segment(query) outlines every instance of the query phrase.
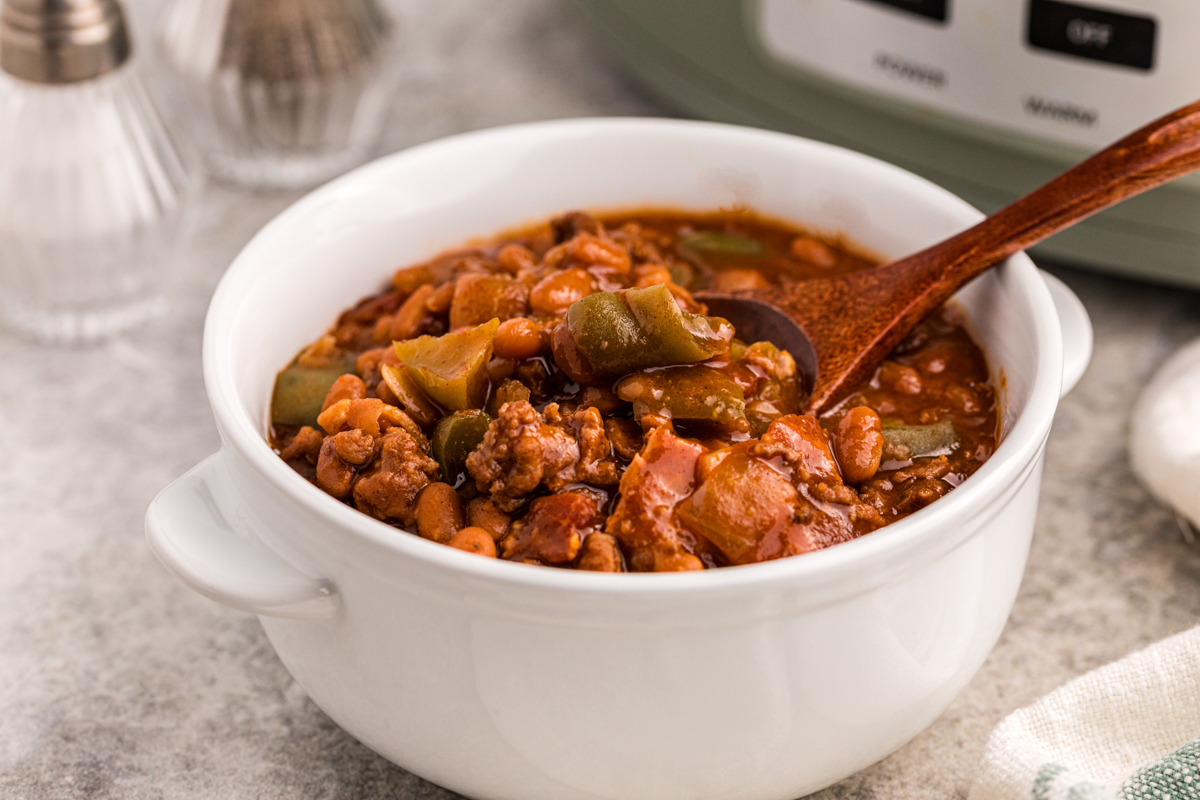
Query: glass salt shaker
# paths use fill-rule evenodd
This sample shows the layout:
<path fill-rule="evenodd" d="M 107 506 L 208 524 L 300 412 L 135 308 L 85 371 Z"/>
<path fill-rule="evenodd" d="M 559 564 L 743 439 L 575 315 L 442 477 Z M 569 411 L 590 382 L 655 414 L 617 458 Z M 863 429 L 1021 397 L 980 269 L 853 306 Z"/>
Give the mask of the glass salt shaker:
<path fill-rule="evenodd" d="M 218 178 L 256 186 L 301 187 L 330 178 L 364 161 L 379 135 L 394 79 L 395 25 L 379 0 L 173 0 L 162 16 L 159 39 L 166 61 L 173 66 L 184 87 L 177 112 L 193 135 L 210 172 Z"/>
<path fill-rule="evenodd" d="M 93 341 L 133 326 L 161 311 L 163 282 L 180 233 L 190 183 L 184 165 L 130 61 L 131 45 L 122 9 L 117 0 L 72 0 L 68 3 L 39 0 L 5 0 L 0 10 L 0 312 L 11 326 L 37 338 L 54 341 Z"/>

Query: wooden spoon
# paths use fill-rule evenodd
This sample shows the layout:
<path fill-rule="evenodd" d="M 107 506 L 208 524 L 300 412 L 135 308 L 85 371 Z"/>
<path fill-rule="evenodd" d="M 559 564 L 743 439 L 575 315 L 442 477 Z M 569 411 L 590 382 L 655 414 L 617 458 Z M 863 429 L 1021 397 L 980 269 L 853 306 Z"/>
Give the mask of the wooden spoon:
<path fill-rule="evenodd" d="M 830 409 L 871 373 L 916 324 L 984 270 L 1107 207 L 1200 168 L 1200 105 L 1199 101 L 1167 115 L 1105 149 L 969 229 L 917 253 L 878 267 L 846 275 L 801 282 L 788 287 L 768 287 L 698 295 L 714 314 L 729 319 L 747 341 L 766 339 L 792 352 L 813 387 L 805 411 L 816 414 Z"/>

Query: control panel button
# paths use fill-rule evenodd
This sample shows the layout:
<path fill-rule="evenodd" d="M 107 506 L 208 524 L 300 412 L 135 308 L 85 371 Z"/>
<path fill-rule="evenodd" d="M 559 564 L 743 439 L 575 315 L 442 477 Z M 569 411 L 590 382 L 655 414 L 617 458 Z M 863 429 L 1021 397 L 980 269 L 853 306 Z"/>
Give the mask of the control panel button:
<path fill-rule="evenodd" d="M 1122 65 L 1143 70 L 1151 70 L 1154 64 L 1157 24 L 1155 18 L 1115 12 L 1057 0 L 1030 0 L 1028 20 L 1028 43 L 1033 47 L 1088 59 Z"/>
<path fill-rule="evenodd" d="M 946 22 L 948 18 L 950 0 L 866 0 L 872 3 L 897 8 L 914 14 L 941 22 Z"/>

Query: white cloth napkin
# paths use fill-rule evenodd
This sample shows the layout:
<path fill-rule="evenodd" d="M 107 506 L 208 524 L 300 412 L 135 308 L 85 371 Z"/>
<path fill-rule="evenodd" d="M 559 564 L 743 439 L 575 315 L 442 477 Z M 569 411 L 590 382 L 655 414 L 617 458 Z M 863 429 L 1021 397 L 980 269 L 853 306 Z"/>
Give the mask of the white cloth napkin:
<path fill-rule="evenodd" d="M 970 800 L 1192 800 L 1200 798 L 1200 630 L 1199 626 L 1073 680 L 1032 705 L 1008 716 L 993 731 L 969 796 Z"/>

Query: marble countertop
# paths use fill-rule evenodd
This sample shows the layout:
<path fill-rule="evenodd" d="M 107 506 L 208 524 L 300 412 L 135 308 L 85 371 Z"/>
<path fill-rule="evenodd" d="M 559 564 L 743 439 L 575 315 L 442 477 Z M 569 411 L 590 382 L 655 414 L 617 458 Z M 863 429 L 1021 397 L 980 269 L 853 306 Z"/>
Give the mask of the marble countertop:
<path fill-rule="evenodd" d="M 219 446 L 201 378 L 200 345 L 204 311 L 223 270 L 250 235 L 297 196 L 215 186 L 203 200 L 198 228 L 171 292 L 172 312 L 156 325 L 96 348 L 44 348 L 0 332 L 0 642 L 0 798 L 432 798 L 452 795 L 392 765 L 347 735 L 310 702 L 277 660 L 255 617 L 214 604 L 181 586 L 159 565 L 144 541 L 142 521 L 147 504 L 160 489 Z M 1150 374 L 1176 347 L 1200 334 L 1200 295 L 1050 266 L 1080 295 L 1096 325 L 1095 357 L 1081 383 L 1061 406 L 1050 438 L 1036 536 L 1017 605 L 997 647 L 967 689 L 930 728 L 886 760 L 818 794 L 819 798 L 964 798 L 989 732 L 998 720 L 1074 676 L 1197 623 L 1200 618 L 1200 549 L 1186 543 L 1173 517 L 1136 484 L 1127 465 L 1125 435 L 1131 405 Z M 380 153 L 455 132 L 546 117 L 667 113 L 623 82 L 551 0 L 408 2 L 411 63 Z M 133 9 L 143 31 L 150 2 Z"/>

